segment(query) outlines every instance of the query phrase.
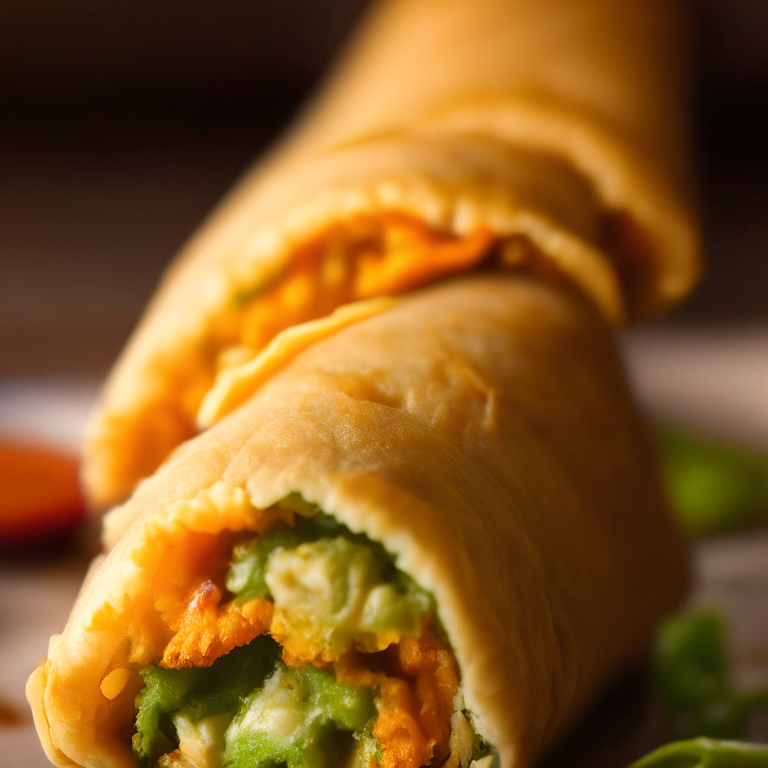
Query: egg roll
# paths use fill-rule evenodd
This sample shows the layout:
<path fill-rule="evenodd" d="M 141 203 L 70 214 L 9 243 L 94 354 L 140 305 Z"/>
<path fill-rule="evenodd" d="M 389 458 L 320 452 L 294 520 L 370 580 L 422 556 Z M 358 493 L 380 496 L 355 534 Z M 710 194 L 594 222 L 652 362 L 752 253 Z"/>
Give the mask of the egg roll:
<path fill-rule="evenodd" d="M 151 474 L 178 444 L 200 432 L 199 408 L 220 372 L 256 357 L 285 329 L 327 316 L 340 306 L 377 297 L 399 295 L 456 274 L 482 268 L 531 273 L 579 288 L 614 325 L 659 314 L 682 298 L 696 281 L 700 263 L 690 184 L 686 120 L 687 3 L 680 0 L 382 0 L 376 3 L 321 91 L 282 142 L 240 182 L 168 269 L 158 292 L 113 371 L 88 428 L 83 481 L 93 507 L 106 507 L 126 497 L 141 478 Z"/>
<path fill-rule="evenodd" d="M 379 767 L 531 768 L 607 685 L 643 659 L 657 621 L 676 606 L 688 581 L 685 549 L 665 503 L 654 452 L 628 389 L 611 330 L 594 305 L 574 288 L 531 275 L 481 274 L 448 281 L 372 307 L 316 335 L 311 343 L 280 345 L 248 399 L 183 446 L 124 503 L 105 517 L 106 554 L 96 563 L 61 635 L 52 638 L 47 659 L 30 677 L 27 692 L 47 755 L 58 766 L 196 768 L 285 765 L 291 768 Z"/>

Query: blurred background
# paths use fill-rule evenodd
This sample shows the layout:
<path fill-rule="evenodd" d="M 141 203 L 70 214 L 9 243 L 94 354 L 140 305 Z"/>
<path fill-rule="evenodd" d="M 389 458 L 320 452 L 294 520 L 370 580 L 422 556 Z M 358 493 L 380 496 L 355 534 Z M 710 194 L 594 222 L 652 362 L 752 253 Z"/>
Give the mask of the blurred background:
<path fill-rule="evenodd" d="M 84 418 L 102 378 L 128 336 L 166 264 L 225 191 L 288 123 L 328 67 L 334 52 L 366 7 L 366 0 L 234 0 L 99 2 L 92 0 L 0 0 L 0 435 L 39 436 L 71 448 L 77 443 Z M 680 310 L 662 322 L 629 332 L 623 341 L 636 386 L 650 414 L 740 444 L 768 447 L 768 2 L 764 0 L 700 0 L 694 3 L 699 31 L 693 106 L 707 272 L 699 291 Z M 46 766 L 23 702 L 23 683 L 32 665 L 44 655 L 47 636 L 62 627 L 92 547 L 86 545 L 31 561 L 0 555 L 0 766 Z M 699 602 L 725 605 L 733 621 L 740 676 L 753 683 L 768 676 L 768 537 L 765 533 L 717 540 L 698 550 Z"/>
<path fill-rule="evenodd" d="M 134 324 L 164 265 L 223 193 L 296 112 L 329 63 L 332 54 L 366 6 L 366 0 L 203 1 L 191 6 L 178 0 L 103 3 L 92 0 L 4 0 L 0 5 L 0 376 L 67 374 L 102 376 Z M 768 4 L 763 0 L 701 0 L 697 5 L 701 35 L 696 73 L 696 125 L 708 274 L 699 291 L 674 318 L 674 322 L 755 323 L 768 317 Z"/>

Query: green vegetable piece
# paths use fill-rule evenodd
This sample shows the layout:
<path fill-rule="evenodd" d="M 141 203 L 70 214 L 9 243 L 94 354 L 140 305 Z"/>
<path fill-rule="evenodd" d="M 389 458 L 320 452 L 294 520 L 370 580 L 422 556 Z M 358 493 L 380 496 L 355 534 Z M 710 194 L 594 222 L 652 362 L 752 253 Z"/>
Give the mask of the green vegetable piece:
<path fill-rule="evenodd" d="M 212 716 L 236 710 L 245 696 L 262 683 L 274 666 L 280 652 L 278 644 L 268 636 L 264 635 L 256 638 L 247 645 L 236 648 L 216 660 L 210 668 L 200 671 L 204 673 L 197 688 L 186 698 L 184 707 L 178 713 L 194 722 Z"/>
<path fill-rule="evenodd" d="M 302 670 L 299 670 L 301 678 L 308 683 L 311 695 L 320 711 L 340 729 L 356 732 L 361 732 L 377 713 L 374 703 L 374 689 L 339 683 L 335 678 L 334 674 L 309 665 Z"/>
<path fill-rule="evenodd" d="M 284 763 L 288 768 L 331 768 L 352 755 L 361 739 L 370 738 L 370 724 L 376 715 L 373 690 L 339 683 L 332 673 L 309 666 L 302 669 L 291 668 L 279 661 L 276 669 L 261 689 L 254 691 L 244 702 L 236 714 L 225 736 L 224 764 L 229 768 L 276 768 Z"/>
<path fill-rule="evenodd" d="M 401 635 L 419 633 L 425 614 L 433 610 L 432 597 L 396 568 L 393 557 L 379 544 L 370 541 L 363 534 L 356 534 L 295 494 L 283 500 L 281 505 L 297 513 L 293 525 L 279 522 L 263 535 L 235 548 L 226 586 L 242 602 L 257 598 L 273 599 L 292 635 L 306 637 L 319 647 L 342 653 L 355 646 L 363 650 L 378 650 Z"/>
<path fill-rule="evenodd" d="M 664 703 L 669 737 L 679 739 L 701 736 L 729 739 L 744 737 L 748 724 L 749 710 L 741 696 L 731 690 L 729 681 L 725 619 L 715 612 L 703 612 L 692 616 L 684 616 L 669 620 L 661 628 L 657 637 L 655 676 Z"/>
<path fill-rule="evenodd" d="M 178 738 L 170 714 L 180 714 L 192 721 L 236 710 L 244 697 L 262 682 L 271 669 L 279 653 L 279 647 L 270 637 L 263 636 L 217 659 L 210 668 L 176 670 L 159 668 L 155 662 L 141 671 L 144 684 L 136 700 L 137 713 L 132 744 L 135 756 L 141 765 L 154 765 L 159 756 L 178 748 Z"/>
<path fill-rule="evenodd" d="M 310 517 L 296 516 L 295 524 L 291 526 L 281 521 L 264 534 L 249 542 L 235 548 L 233 559 L 226 581 L 227 590 L 238 596 L 239 601 L 244 602 L 253 599 L 270 597 L 265 577 L 267 563 L 273 552 L 294 549 L 304 542 L 312 541 L 324 536 L 337 535 L 348 530 L 329 515 L 317 513 Z M 288 508 L 297 512 L 295 500 Z"/>
<path fill-rule="evenodd" d="M 377 547 L 352 541 L 342 536 L 305 543 L 295 549 L 273 553 L 267 566 L 266 581 L 289 635 L 307 638 L 317 648 L 328 648 L 338 654 L 344 653 L 354 646 L 365 651 L 380 650 L 404 634 L 417 635 L 422 628 L 424 615 L 432 609 L 429 595 L 404 576 L 391 583 L 385 581 L 389 564 Z"/>
<path fill-rule="evenodd" d="M 686 531 L 693 537 L 735 529 L 756 523 L 768 521 L 768 457 L 694 438 L 676 430 L 666 428 L 657 430 L 667 484 L 674 506 Z"/>
<path fill-rule="evenodd" d="M 661 747 L 642 759 L 633 764 L 630 768 L 768 768 L 768 746 L 729 741 L 719 741 L 708 738 L 699 738 L 692 740 L 675 742 Z"/>
<path fill-rule="evenodd" d="M 168 670 L 160 668 L 154 663 L 141 671 L 144 684 L 136 700 L 137 712 L 132 747 L 138 762 L 142 765 L 154 765 L 159 756 L 175 749 L 178 745 L 175 729 L 168 716 L 171 712 L 181 707 L 189 692 L 199 684 L 203 670 Z"/>

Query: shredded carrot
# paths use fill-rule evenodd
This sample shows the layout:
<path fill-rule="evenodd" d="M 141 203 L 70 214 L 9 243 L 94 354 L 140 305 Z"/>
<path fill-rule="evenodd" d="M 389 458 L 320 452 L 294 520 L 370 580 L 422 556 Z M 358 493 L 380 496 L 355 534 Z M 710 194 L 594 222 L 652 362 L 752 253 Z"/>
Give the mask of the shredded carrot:
<path fill-rule="evenodd" d="M 436 752 L 437 740 L 422 717 L 423 703 L 418 700 L 418 695 L 413 684 L 408 681 L 396 678 L 386 678 L 380 686 L 379 713 L 372 733 L 380 740 L 382 751 L 381 768 L 418 768 L 431 762 Z"/>
<path fill-rule="evenodd" d="M 411 681 L 390 677 L 383 671 L 376 672 L 366 668 L 364 664 L 373 660 L 354 651 L 340 658 L 336 666 L 336 676 L 340 682 L 379 689 L 377 700 L 378 714 L 373 733 L 380 742 L 382 751 L 381 768 L 418 768 L 431 762 L 434 751 L 435 742 L 423 728 L 419 718 L 420 704 L 416 696 L 415 688 Z M 377 661 L 384 663 L 385 652 L 375 655 Z"/>
<path fill-rule="evenodd" d="M 438 761 L 444 760 L 449 754 L 450 721 L 453 710 L 453 700 L 458 687 L 458 675 L 451 652 L 433 633 L 426 631 L 418 638 L 407 637 L 391 648 L 394 659 L 387 667 L 388 674 L 414 679 L 416 696 L 420 704 L 419 721 L 435 744 L 434 758 Z"/>
<path fill-rule="evenodd" d="M 202 583 L 195 591 L 174 637 L 166 647 L 160 665 L 167 668 L 210 667 L 217 658 L 237 647 L 244 645 L 265 632 L 270 626 L 274 605 L 268 600 L 252 600 L 240 605 L 232 601 L 222 605 L 222 590 L 209 580 Z"/>
<path fill-rule="evenodd" d="M 397 217 L 385 223 L 381 250 L 363 253 L 358 259 L 354 290 L 356 298 L 366 298 L 379 295 L 398 294 L 411 290 L 446 275 L 472 268 L 482 259 L 494 241 L 494 235 L 488 230 L 479 230 L 465 237 L 439 235 L 421 223 L 414 220 Z"/>
<path fill-rule="evenodd" d="M 343 656 L 336 665 L 337 678 L 341 681 L 361 686 L 376 687 L 380 690 L 377 704 L 379 712 L 373 733 L 380 740 L 382 751 L 381 768 L 415 768 L 432 763 L 442 762 L 449 755 L 450 724 L 454 699 L 458 686 L 457 670 L 450 650 L 430 631 L 426 631 L 418 638 L 405 638 L 380 654 L 361 654 L 354 652 Z M 364 665 L 372 662 L 381 667 L 381 671 L 373 671 Z"/>

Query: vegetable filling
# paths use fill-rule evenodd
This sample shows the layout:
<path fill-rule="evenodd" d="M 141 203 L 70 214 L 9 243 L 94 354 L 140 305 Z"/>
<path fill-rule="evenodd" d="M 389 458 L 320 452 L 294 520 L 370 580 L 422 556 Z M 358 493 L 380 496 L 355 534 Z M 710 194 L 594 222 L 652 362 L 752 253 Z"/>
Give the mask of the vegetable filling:
<path fill-rule="evenodd" d="M 450 768 L 491 768 L 494 752 L 475 732 L 463 703 L 456 662 L 436 618 L 433 597 L 397 568 L 393 557 L 381 546 L 356 533 L 294 495 L 277 505 L 280 512 L 265 533 L 235 543 L 225 579 L 205 581 L 195 592 L 162 658 L 141 670 L 143 685 L 137 699 L 132 750 L 141 766 L 165 768 L 335 768 L 411 768 L 444 764 Z"/>

